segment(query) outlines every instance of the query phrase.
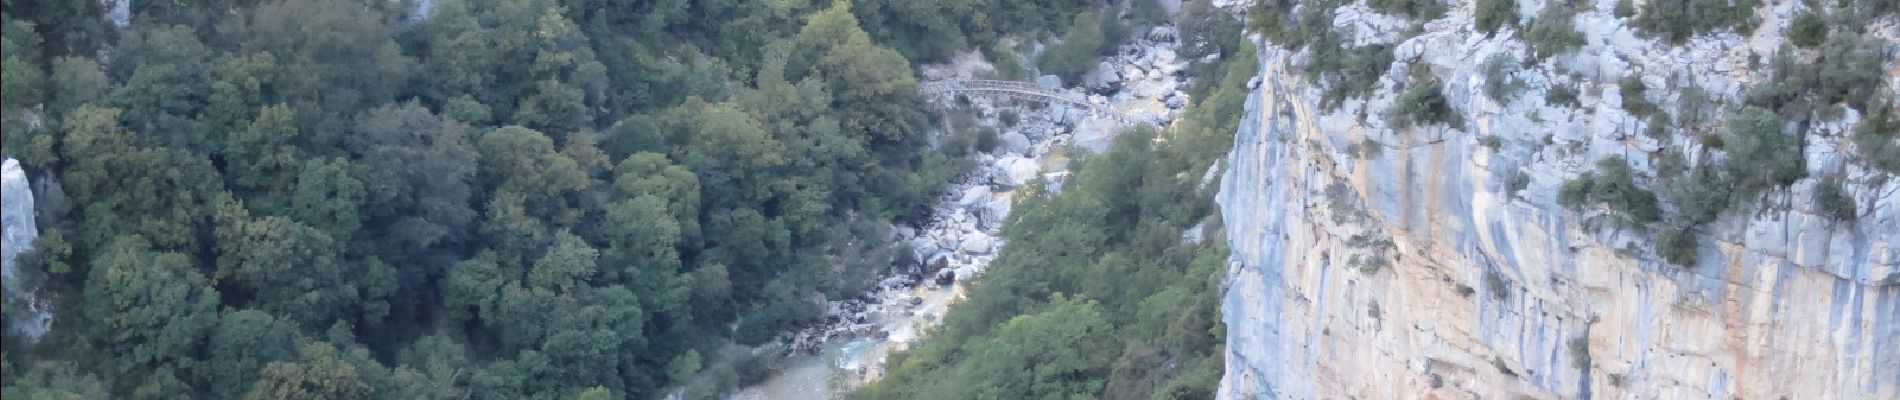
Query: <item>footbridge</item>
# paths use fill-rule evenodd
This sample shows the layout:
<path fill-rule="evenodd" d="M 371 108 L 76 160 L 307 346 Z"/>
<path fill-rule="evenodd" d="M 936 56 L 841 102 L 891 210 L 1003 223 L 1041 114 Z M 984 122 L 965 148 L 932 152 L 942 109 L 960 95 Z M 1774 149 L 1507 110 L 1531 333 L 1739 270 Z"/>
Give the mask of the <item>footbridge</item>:
<path fill-rule="evenodd" d="M 1141 120 L 1100 105 L 1090 103 L 1086 97 L 1044 89 L 1036 84 L 1028 82 L 997 80 L 945 80 L 919 84 L 920 91 L 927 96 L 939 96 L 959 94 L 982 94 L 999 95 L 1033 101 L 1060 103 L 1081 107 L 1100 117 L 1105 117 L 1127 125 Z"/>

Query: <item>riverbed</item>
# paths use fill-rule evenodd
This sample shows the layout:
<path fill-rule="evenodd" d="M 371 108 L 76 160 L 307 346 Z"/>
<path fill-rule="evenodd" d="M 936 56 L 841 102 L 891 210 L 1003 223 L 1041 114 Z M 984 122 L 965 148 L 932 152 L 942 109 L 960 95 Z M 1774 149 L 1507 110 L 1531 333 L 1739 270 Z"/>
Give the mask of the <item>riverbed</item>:
<path fill-rule="evenodd" d="M 887 355 L 921 339 L 964 294 L 964 283 L 982 274 L 1005 241 L 997 230 L 1014 205 L 1016 189 L 1040 179 L 1055 190 L 1067 176 L 1068 158 L 1076 150 L 1099 151 L 1107 148 L 1115 134 L 1129 125 L 1106 115 L 1096 115 L 1081 107 L 1056 103 L 1033 106 L 1027 101 L 971 95 L 965 104 L 947 95 L 932 101 L 944 108 L 962 107 L 976 112 L 979 124 L 999 129 L 999 146 L 994 152 L 975 155 L 978 170 L 950 186 L 934 209 L 933 217 L 924 227 L 896 227 L 895 240 L 909 243 L 922 265 L 912 270 L 896 270 L 882 278 L 867 300 L 832 301 L 827 307 L 826 324 L 783 335 L 781 343 L 794 351 L 778 372 L 760 384 L 732 394 L 732 400 L 777 399 L 828 399 L 881 377 Z M 1108 57 L 1082 81 L 1066 88 L 1051 76 L 1036 79 L 1045 90 L 1061 92 L 1107 108 L 1129 120 L 1168 124 L 1175 120 L 1188 100 L 1184 91 L 1186 62 L 1174 56 L 1179 42 L 1173 29 L 1161 26 L 1121 47 L 1115 56 Z M 949 64 L 923 66 L 923 82 L 991 78 L 994 68 L 975 51 L 962 54 Z M 1019 116 L 1017 124 L 1007 126 L 1000 117 L 1006 110 Z"/>

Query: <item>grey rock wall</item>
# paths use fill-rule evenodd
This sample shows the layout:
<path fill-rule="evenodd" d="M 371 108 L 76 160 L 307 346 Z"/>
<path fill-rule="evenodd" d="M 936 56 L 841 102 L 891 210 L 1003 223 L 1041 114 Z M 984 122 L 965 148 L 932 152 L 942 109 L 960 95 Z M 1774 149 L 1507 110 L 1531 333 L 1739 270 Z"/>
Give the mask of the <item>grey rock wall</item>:
<path fill-rule="evenodd" d="M 6 316 L 5 327 L 9 335 L 19 334 L 35 341 L 48 330 L 52 321 L 51 314 L 34 294 L 35 288 L 24 285 L 21 272 L 17 270 L 16 259 L 21 252 L 31 249 L 33 241 L 39 236 L 35 221 L 34 200 L 26 174 L 15 159 L 6 158 L 0 166 L 0 294 L 9 305 L 18 304 L 26 313 Z"/>
<path fill-rule="evenodd" d="M 1651 100 L 1671 109 L 1676 89 L 1695 83 L 1719 99 L 1731 99 L 1769 75 L 1747 69 L 1749 52 L 1768 54 L 1779 45 L 1793 1 L 1765 6 L 1763 27 L 1750 36 L 1714 35 L 1675 48 L 1640 39 L 1607 12 L 1614 2 L 1603 1 L 1575 20 L 1590 42 L 1582 51 L 1516 72 L 1528 89 L 1509 103 L 1483 96 L 1481 62 L 1495 54 L 1522 58 L 1525 46 L 1505 33 L 1489 38 L 1471 31 L 1469 2 L 1397 45 L 1395 62 L 1373 96 L 1330 110 L 1318 108 L 1320 94 L 1299 71 L 1305 57 L 1268 44 L 1261 48 L 1262 73 L 1223 175 L 1219 200 L 1233 254 L 1223 295 L 1229 354 L 1219 394 L 1226 399 L 1543 398 L 1900 399 L 1900 182 L 1849 161 L 1855 146 L 1844 136 L 1859 120 L 1855 111 L 1807 133 L 1806 165 L 1811 176 L 1841 176 L 1862 213 L 1854 223 L 1827 219 L 1811 205 L 1815 178 L 1767 196 L 1755 210 L 1731 210 L 1704 229 L 1698 265 L 1685 268 L 1663 262 L 1653 251 L 1652 235 L 1618 229 L 1597 210 L 1569 211 L 1556 204 L 1557 188 L 1610 154 L 1630 159 L 1645 186 L 1652 185 L 1654 151 L 1700 145 L 1684 137 L 1658 141 L 1643 136 L 1641 122 L 1622 111 L 1614 81 L 1627 73 L 1653 80 Z M 1430 63 L 1467 126 L 1391 129 L 1378 114 L 1392 102 L 1412 62 Z M 1347 6 L 1338 25 L 1359 25 L 1362 42 L 1398 40 L 1378 30 L 1384 19 L 1359 6 Z M 1546 104 L 1543 93 L 1554 82 L 1572 82 L 1577 71 L 1587 71 L 1580 109 Z M 1515 170 L 1530 178 L 1526 189 L 1509 193 L 1503 181 Z M 1890 22 L 1878 36 L 1900 37 Z M 1519 10 L 1538 10 L 1542 3 L 1520 2 Z M 1500 138 L 1496 150 L 1484 145 L 1486 135 Z"/>

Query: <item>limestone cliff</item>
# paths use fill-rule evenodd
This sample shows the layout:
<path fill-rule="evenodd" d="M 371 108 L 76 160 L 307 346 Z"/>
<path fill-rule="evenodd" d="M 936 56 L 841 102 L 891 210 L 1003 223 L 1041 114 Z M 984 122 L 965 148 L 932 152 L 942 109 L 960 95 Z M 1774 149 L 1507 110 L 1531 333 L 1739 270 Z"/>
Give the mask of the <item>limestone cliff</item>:
<path fill-rule="evenodd" d="M 34 198 L 25 172 L 14 158 L 6 158 L 0 165 L 0 300 L 8 303 L 9 308 L 17 305 L 21 313 L 8 316 L 4 323 L 7 335 L 18 334 L 31 340 L 36 340 L 51 328 L 52 316 L 44 301 L 33 293 L 35 289 L 23 283 L 26 279 L 16 264 L 16 257 L 26 250 L 30 250 L 39 233 L 35 220 Z"/>
<path fill-rule="evenodd" d="M 1329 110 L 1320 106 L 1321 90 L 1302 75 L 1309 54 L 1263 43 L 1260 79 L 1228 160 L 1219 200 L 1233 254 L 1223 295 L 1229 349 L 1219 395 L 1227 399 L 1541 398 L 1900 399 L 1900 181 L 1852 160 L 1857 150 L 1847 134 L 1858 122 L 1858 110 L 1804 131 L 1806 178 L 1770 193 L 1755 206 L 1731 208 L 1702 230 L 1696 266 L 1671 266 L 1655 254 L 1653 235 L 1607 224 L 1600 212 L 1562 208 L 1557 201 L 1559 187 L 1611 154 L 1630 159 L 1643 186 L 1655 185 L 1654 151 L 1703 145 L 1686 138 L 1653 139 L 1637 133 L 1644 123 L 1621 109 L 1616 80 L 1632 73 L 1655 86 L 1700 86 L 1715 99 L 1734 99 L 1770 75 L 1751 66 L 1750 54 L 1771 54 L 1780 47 L 1794 1 L 1772 2 L 1756 12 L 1763 24 L 1751 34 L 1709 34 L 1677 47 L 1642 39 L 1612 13 L 1613 1 L 1601 1 L 1574 19 L 1587 40 L 1581 50 L 1515 71 L 1527 90 L 1510 102 L 1484 96 L 1482 61 L 1496 54 L 1523 58 L 1526 44 L 1505 33 L 1490 37 L 1473 31 L 1471 2 L 1458 3 L 1415 36 L 1403 38 L 1387 18 L 1356 4 L 1339 8 L 1336 26 L 1357 26 L 1357 42 L 1392 42 L 1396 59 L 1370 95 Z M 1379 114 L 1394 103 L 1413 63 L 1429 64 L 1465 126 L 1394 129 Z M 1839 176 L 1860 214 L 1853 222 L 1827 218 L 1812 203 L 1818 176 Z M 1578 106 L 1551 105 L 1543 95 L 1555 82 L 1572 82 L 1585 88 Z M 1870 35 L 1892 44 L 1900 32 L 1892 21 L 1882 21 Z M 1900 86 L 1900 67 L 1886 66 L 1886 88 Z M 1542 2 L 1519 2 L 1520 15 L 1533 15 Z M 1529 179 L 1519 191 L 1508 182 L 1517 170 Z M 1653 90 L 1651 98 L 1667 106 L 1676 96 Z"/>

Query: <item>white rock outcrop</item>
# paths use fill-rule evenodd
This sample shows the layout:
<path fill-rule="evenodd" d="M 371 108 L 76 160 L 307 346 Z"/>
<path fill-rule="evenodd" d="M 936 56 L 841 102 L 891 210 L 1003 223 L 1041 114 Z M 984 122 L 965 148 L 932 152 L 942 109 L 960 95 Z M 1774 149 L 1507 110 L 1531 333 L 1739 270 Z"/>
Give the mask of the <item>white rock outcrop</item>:
<path fill-rule="evenodd" d="M 1831 221 L 1813 206 L 1814 177 L 1768 195 L 1759 210 L 1731 210 L 1703 229 L 1697 265 L 1679 268 L 1654 254 L 1651 234 L 1616 229 L 1596 215 L 1563 209 L 1556 201 L 1558 187 L 1605 156 L 1624 155 L 1649 186 L 1651 150 L 1697 146 L 1682 137 L 1652 144 L 1629 140 L 1633 119 L 1618 106 L 1616 79 L 1633 72 L 1674 88 L 1698 84 L 1715 98 L 1730 98 L 1767 78 L 1767 72 L 1738 68 L 1752 52 L 1771 55 L 1786 24 L 1771 20 L 1751 36 L 1716 34 L 1673 48 L 1639 39 L 1600 2 L 1575 20 L 1589 43 L 1579 52 L 1519 71 L 1530 89 L 1506 105 L 1484 96 L 1482 61 L 1497 53 L 1521 58 L 1525 46 L 1505 33 L 1489 38 L 1472 32 L 1468 1 L 1396 46 L 1396 61 L 1373 95 L 1328 111 L 1319 107 L 1320 91 L 1295 69 L 1304 57 L 1269 44 L 1261 46 L 1261 76 L 1227 161 L 1218 199 L 1233 256 L 1222 298 L 1227 341 L 1226 370 L 1218 393 L 1224 399 L 1449 398 L 1900 399 L 1900 195 L 1900 182 L 1844 159 L 1853 144 L 1838 132 L 1854 120 L 1806 132 L 1806 167 L 1812 176 L 1841 176 L 1862 214 L 1854 222 Z M 1428 127 L 1394 130 L 1376 115 L 1392 103 L 1411 62 L 1429 63 L 1445 85 L 1445 97 L 1466 120 L 1466 128 Z M 1546 82 L 1571 81 L 1567 71 L 1588 71 L 1581 110 L 1545 103 Z M 1350 21 L 1367 10 L 1353 9 L 1337 25 L 1380 26 L 1384 20 Z M 1506 189 L 1505 178 L 1520 171 L 1529 181 L 1523 191 Z M 1670 106 L 1672 90 L 1651 90 L 1652 100 Z M 1500 138 L 1496 150 L 1482 144 L 1488 134 Z M 1538 10 L 1541 3 L 1519 2 L 1518 10 Z M 1691 77 L 1672 84 L 1661 77 Z"/>
<path fill-rule="evenodd" d="M 34 295 L 35 288 L 25 286 L 22 271 L 17 270 L 16 259 L 22 252 L 30 249 L 38 236 L 33 195 L 25 172 L 15 159 L 7 158 L 0 165 L 0 296 L 5 296 L 8 303 L 24 304 L 27 313 L 23 315 L 9 315 L 4 323 L 8 334 L 18 334 L 35 341 L 50 329 L 53 317 L 42 300 Z"/>

